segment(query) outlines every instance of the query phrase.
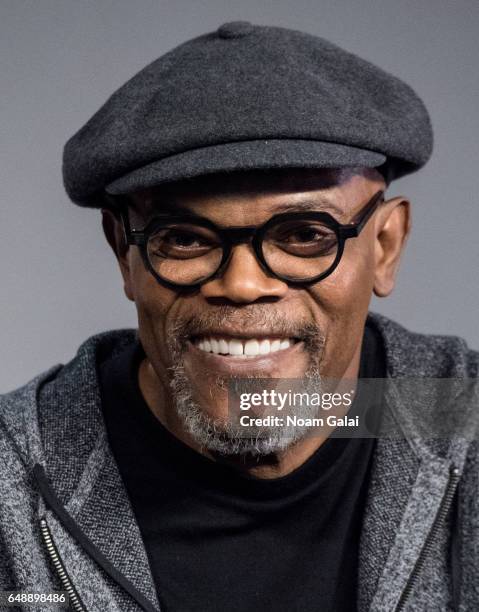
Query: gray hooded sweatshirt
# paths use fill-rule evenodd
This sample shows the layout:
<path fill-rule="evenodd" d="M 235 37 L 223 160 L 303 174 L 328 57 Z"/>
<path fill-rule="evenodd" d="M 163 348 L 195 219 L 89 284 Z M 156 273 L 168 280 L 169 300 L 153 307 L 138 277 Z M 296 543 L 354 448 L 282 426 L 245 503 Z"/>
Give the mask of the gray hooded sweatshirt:
<path fill-rule="evenodd" d="M 0 589 L 47 593 L 58 589 L 69 593 L 71 610 L 94 612 L 159 611 L 160 607 L 141 535 L 108 442 L 102 416 L 97 365 L 135 340 L 135 330 L 119 330 L 95 336 L 87 340 L 70 363 L 53 367 L 20 389 L 0 397 Z M 406 401 L 393 385 L 404 378 L 478 379 L 479 353 L 471 351 L 463 340 L 454 336 L 419 335 L 378 314 L 369 313 L 369 319 L 383 337 L 386 355 L 387 376 L 390 382 L 381 410 L 409 435 L 378 438 L 375 447 L 360 542 L 357 610 L 361 611 L 479 611 L 479 450 L 474 433 L 479 411 L 476 392 L 467 401 L 468 412 L 467 435 L 431 439 L 415 430 L 416 416 L 430 405 L 439 416 L 446 400 L 439 394 L 410 393 Z M 36 604 L 20 610 L 47 610 L 49 606 Z"/>

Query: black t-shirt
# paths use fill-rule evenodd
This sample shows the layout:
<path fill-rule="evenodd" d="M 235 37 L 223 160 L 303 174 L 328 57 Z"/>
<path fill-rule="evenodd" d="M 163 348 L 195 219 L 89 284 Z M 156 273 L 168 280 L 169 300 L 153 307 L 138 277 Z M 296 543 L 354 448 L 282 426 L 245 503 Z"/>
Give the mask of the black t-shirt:
<path fill-rule="evenodd" d="M 143 355 L 141 345 L 135 345 L 101 365 L 100 374 L 104 415 L 111 447 L 129 496 L 143 538 L 162 609 L 166 612 L 269 612 L 296 611 L 347 612 L 356 610 L 357 573 L 359 541 L 368 475 L 374 444 L 373 438 L 329 438 L 304 464 L 288 475 L 275 479 L 259 479 L 246 476 L 229 467 L 201 455 L 171 434 L 150 411 L 143 398 L 138 383 L 138 367 Z M 381 378 L 385 376 L 384 354 L 381 339 L 373 328 L 366 327 L 362 346 L 360 378 Z M 358 396 L 351 409 L 357 408 Z"/>

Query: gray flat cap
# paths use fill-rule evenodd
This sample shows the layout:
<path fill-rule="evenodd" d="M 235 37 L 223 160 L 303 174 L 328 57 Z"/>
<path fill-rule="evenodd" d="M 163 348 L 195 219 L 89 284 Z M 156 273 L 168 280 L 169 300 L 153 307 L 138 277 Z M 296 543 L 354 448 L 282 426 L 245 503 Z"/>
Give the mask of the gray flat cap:
<path fill-rule="evenodd" d="M 426 163 L 432 151 L 432 129 L 428 114 L 421 100 L 407 84 L 370 63 L 319 37 L 286 28 L 253 25 L 239 21 L 224 24 L 218 30 L 185 42 L 147 66 L 113 94 L 102 107 L 65 145 L 63 160 L 64 185 L 71 199 L 79 205 L 97 207 L 102 205 L 105 191 L 113 195 L 212 173 L 257 169 L 343 167 L 376 167 L 387 175 L 388 181 L 416 170 Z"/>

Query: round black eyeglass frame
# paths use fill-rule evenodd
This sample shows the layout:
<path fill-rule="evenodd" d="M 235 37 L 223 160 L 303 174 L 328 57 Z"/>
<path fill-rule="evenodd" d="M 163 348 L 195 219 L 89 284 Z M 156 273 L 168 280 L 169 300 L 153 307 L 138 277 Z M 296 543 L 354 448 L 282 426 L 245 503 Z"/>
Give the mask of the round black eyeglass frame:
<path fill-rule="evenodd" d="M 128 245 L 134 245 L 139 247 L 145 267 L 162 286 L 179 291 L 189 291 L 196 290 L 202 285 L 221 275 L 227 266 L 234 246 L 243 243 L 251 243 L 256 259 L 265 273 L 293 286 L 306 286 L 319 282 L 331 274 L 339 264 L 344 251 L 346 239 L 357 237 L 379 205 L 384 199 L 384 191 L 380 190 L 372 197 L 357 214 L 351 223 L 341 224 L 329 213 L 322 211 L 312 211 L 283 213 L 275 215 L 263 224 L 259 226 L 220 227 L 204 217 L 193 214 L 172 215 L 168 213 L 155 215 L 142 230 L 131 229 L 129 220 L 127 203 L 121 206 L 120 213 L 123 224 L 125 239 Z M 147 246 L 150 235 L 165 223 L 189 222 L 210 229 L 216 233 L 221 240 L 223 255 L 219 265 L 215 272 L 196 283 L 190 284 L 179 284 L 162 278 L 155 270 L 148 257 Z M 262 241 L 265 234 L 272 226 L 284 221 L 299 220 L 297 219 L 319 221 L 333 230 L 337 234 L 338 246 L 336 257 L 328 269 L 315 277 L 308 279 L 286 277 L 276 273 L 268 266 L 262 251 Z"/>

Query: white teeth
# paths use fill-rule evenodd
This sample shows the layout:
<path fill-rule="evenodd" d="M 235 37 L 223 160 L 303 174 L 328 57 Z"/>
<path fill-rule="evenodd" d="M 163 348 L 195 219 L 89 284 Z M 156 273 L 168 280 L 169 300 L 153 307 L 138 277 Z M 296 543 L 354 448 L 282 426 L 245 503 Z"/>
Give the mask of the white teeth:
<path fill-rule="evenodd" d="M 234 356 L 244 355 L 243 354 L 243 344 L 241 340 L 234 339 L 229 341 L 229 353 Z"/>
<path fill-rule="evenodd" d="M 295 342 L 291 339 L 257 339 L 253 338 L 248 340 L 233 339 L 229 340 L 222 338 L 216 338 L 210 337 L 201 339 L 196 342 L 196 347 L 204 351 L 219 354 L 228 355 L 236 357 L 246 356 L 247 357 L 255 357 L 261 355 L 266 355 L 270 353 L 289 348 Z"/>
<path fill-rule="evenodd" d="M 252 339 L 254 340 L 249 340 L 245 343 L 244 348 L 244 354 L 246 355 L 255 356 L 259 354 L 260 350 L 260 346 L 258 342 L 259 341 Z"/>
<path fill-rule="evenodd" d="M 268 340 L 263 340 L 259 345 L 259 351 L 261 355 L 269 354 L 270 352 L 270 341 Z"/>
<path fill-rule="evenodd" d="M 227 340 L 221 339 L 219 341 L 219 353 L 224 354 L 228 354 L 229 352 L 229 348 Z"/>
<path fill-rule="evenodd" d="M 281 349 L 281 341 L 279 340 L 273 340 L 271 343 L 270 350 L 271 352 L 275 352 Z"/>

